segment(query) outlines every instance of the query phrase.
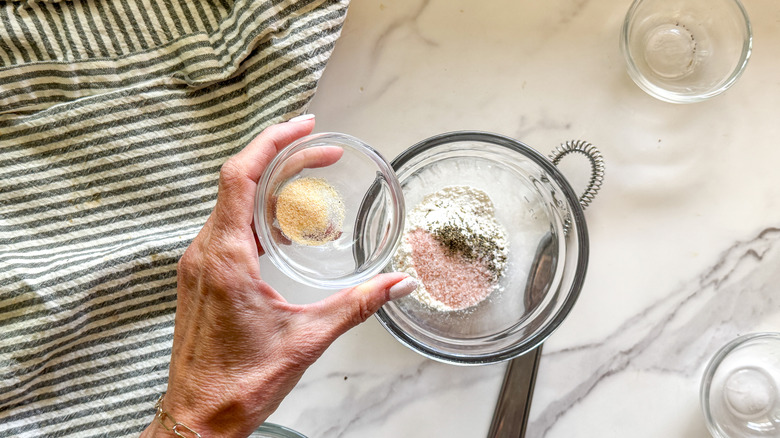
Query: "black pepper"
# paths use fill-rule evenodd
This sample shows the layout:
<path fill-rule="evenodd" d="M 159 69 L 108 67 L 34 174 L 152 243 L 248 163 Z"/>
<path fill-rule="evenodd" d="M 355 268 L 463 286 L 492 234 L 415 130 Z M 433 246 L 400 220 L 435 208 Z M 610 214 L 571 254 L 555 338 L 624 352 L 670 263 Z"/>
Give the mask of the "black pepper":
<path fill-rule="evenodd" d="M 506 255 L 503 254 L 503 248 L 496 243 L 499 237 L 496 233 L 487 232 L 483 231 L 479 233 L 475 232 L 468 226 L 463 228 L 447 223 L 433 230 L 433 235 L 447 250 L 451 254 L 458 254 L 469 260 L 482 260 L 486 262 L 488 268 L 495 277 L 499 276 L 506 261 Z"/>

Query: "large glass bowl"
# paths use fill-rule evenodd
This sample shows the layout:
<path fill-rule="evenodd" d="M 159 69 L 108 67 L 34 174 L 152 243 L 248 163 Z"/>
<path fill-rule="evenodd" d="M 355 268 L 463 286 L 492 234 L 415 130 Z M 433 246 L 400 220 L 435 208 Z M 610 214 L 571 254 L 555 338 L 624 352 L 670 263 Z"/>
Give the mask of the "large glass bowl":
<path fill-rule="evenodd" d="M 552 162 L 529 146 L 510 138 L 482 132 L 455 132 L 432 137 L 413 146 L 396 158 L 392 163 L 400 182 L 407 208 L 411 209 L 427 195 L 450 185 L 468 185 L 485 192 L 493 200 L 497 219 L 507 230 L 509 245 L 508 264 L 501 282 L 502 288 L 474 307 L 458 311 L 441 311 L 430 308 L 411 296 L 388 303 L 379 310 L 377 317 L 383 326 L 402 343 L 423 355 L 442 362 L 465 365 L 494 363 L 517 357 L 542 343 L 562 322 L 574 305 L 584 280 L 588 259 L 588 237 L 582 207 L 566 179 Z M 391 260 L 388 271 L 396 270 Z"/>
<path fill-rule="evenodd" d="M 640 88 L 656 98 L 673 103 L 691 103 L 706 100 L 723 92 L 731 86 L 743 72 L 752 50 L 752 32 L 748 15 L 739 0 L 635 0 L 629 8 L 623 25 L 620 42 L 629 75 Z"/>
<path fill-rule="evenodd" d="M 381 271 L 393 254 L 403 228 L 405 213 L 403 197 L 395 173 L 390 165 L 379 153 L 357 138 L 341 133 L 322 133 L 308 136 L 294 142 L 278 153 L 266 169 L 259 182 L 255 202 L 254 226 L 262 248 L 275 266 L 290 278 L 313 287 L 327 289 L 339 289 L 360 284 Z M 278 196 L 287 184 L 306 178 L 327 182 L 339 195 L 343 202 L 341 224 L 328 242 L 313 244 L 285 235 L 278 219 L 276 209 Z"/>

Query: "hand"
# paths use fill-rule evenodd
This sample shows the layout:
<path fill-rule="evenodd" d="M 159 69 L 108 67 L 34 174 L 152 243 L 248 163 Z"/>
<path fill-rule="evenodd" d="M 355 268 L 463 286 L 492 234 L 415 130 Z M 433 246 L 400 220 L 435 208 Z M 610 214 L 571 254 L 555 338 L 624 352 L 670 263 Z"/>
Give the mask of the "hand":
<path fill-rule="evenodd" d="M 168 387 L 162 407 L 172 418 L 206 437 L 246 437 L 270 415 L 299 380 L 304 372 L 338 336 L 365 320 L 389 300 L 405 296 L 418 285 L 415 280 L 401 273 L 380 274 L 362 285 L 341 291 L 319 302 L 307 305 L 290 304 L 263 280 L 259 269 L 258 256 L 263 253 L 252 227 L 254 197 L 257 183 L 264 169 L 279 150 L 293 141 L 311 132 L 315 121 L 311 118 L 274 125 L 265 130 L 244 149 L 225 163 L 221 169 L 216 206 L 203 228 L 183 255 L 178 266 L 178 297 Z M 172 436 L 155 420 L 141 436 Z"/>

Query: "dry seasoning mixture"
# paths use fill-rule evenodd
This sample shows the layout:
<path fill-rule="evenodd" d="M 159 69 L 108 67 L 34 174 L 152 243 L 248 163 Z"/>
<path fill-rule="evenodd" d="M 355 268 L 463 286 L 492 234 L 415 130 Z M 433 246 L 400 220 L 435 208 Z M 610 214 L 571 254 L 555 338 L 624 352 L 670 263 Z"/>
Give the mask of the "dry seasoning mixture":
<path fill-rule="evenodd" d="M 476 305 L 500 288 L 500 281 L 507 266 L 508 244 L 505 229 L 496 221 L 494 205 L 486 193 L 470 186 L 449 186 L 427 196 L 408 213 L 402 242 L 394 257 L 394 268 L 420 279 L 420 286 L 411 295 L 423 304 L 440 311 L 462 310 Z"/>
<path fill-rule="evenodd" d="M 305 177 L 286 182 L 277 195 L 275 213 L 282 233 L 292 242 L 309 246 L 316 246 L 325 244 L 336 239 L 341 235 L 345 214 L 345 208 L 341 194 L 324 179 L 320 178 Z"/>

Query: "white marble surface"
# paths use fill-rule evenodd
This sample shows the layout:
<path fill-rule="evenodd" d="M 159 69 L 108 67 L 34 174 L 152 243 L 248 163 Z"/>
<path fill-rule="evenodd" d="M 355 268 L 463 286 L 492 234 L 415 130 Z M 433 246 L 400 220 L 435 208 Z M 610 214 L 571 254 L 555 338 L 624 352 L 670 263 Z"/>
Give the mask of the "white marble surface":
<path fill-rule="evenodd" d="M 707 360 L 720 346 L 740 334 L 757 331 L 780 331 L 780 79 L 780 4 L 775 0 L 743 0 L 754 27 L 754 51 L 745 73 L 731 90 L 707 102 L 681 106 L 653 100 L 632 83 L 625 71 L 617 37 L 629 0 L 353 0 L 346 25 L 310 110 L 317 115 L 317 131 L 340 131 L 362 138 L 391 159 L 411 144 L 439 132 L 466 129 L 493 131 L 519 139 L 546 153 L 561 141 L 581 138 L 598 145 L 605 157 L 607 169 L 604 188 L 587 212 L 592 253 L 585 287 L 571 315 L 545 344 L 528 430 L 528 437 L 627 437 L 704 438 L 708 436 L 698 402 L 699 381 Z M 374 318 L 341 338 L 313 367 L 270 420 L 297 429 L 311 437 L 483 437 L 487 432 L 505 366 L 459 367 L 429 361 L 397 343 Z M 312 301 L 324 295 L 279 277 L 266 260 L 262 262 L 270 279 L 292 301 Z"/>

